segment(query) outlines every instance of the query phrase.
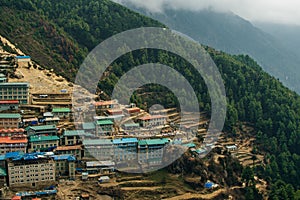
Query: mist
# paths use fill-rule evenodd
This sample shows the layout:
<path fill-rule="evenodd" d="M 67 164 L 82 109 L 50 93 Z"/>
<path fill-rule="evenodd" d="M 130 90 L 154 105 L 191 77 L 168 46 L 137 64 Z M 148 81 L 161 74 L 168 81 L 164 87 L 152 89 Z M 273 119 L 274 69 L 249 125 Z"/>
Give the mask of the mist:
<path fill-rule="evenodd" d="M 300 1 L 290 0 L 284 0 L 286 1 L 278 0 L 148 0 L 113 0 L 116 2 L 122 4 L 131 3 L 138 7 L 146 9 L 152 12 L 164 12 L 165 9 L 176 9 L 174 10 L 182 9 L 186 10 L 197 11 L 205 9 L 209 9 L 218 12 L 232 12 L 250 21 L 267 22 L 282 24 L 289 24 L 300 25 L 300 12 L 298 12 L 300 7 Z"/>

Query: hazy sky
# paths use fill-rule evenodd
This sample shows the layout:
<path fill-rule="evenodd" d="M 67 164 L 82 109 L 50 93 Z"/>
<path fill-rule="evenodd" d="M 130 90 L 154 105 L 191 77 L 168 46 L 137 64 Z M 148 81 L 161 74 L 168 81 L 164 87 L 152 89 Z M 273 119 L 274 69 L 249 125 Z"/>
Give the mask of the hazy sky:
<path fill-rule="evenodd" d="M 119 2 L 130 2 L 140 7 L 143 7 L 154 12 L 163 12 L 163 9 L 167 7 L 177 9 L 182 8 L 192 10 L 198 10 L 210 8 L 217 11 L 223 11 L 221 12 L 231 11 L 240 16 L 248 20 L 253 21 L 273 22 L 277 23 L 292 24 L 296 24 L 300 25 L 300 0 L 113 0 Z"/>

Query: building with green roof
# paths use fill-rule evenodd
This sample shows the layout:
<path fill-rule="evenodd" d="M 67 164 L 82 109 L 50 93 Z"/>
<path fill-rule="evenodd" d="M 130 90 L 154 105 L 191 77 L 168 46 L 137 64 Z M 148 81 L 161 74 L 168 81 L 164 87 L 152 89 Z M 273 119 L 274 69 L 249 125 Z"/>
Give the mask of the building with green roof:
<path fill-rule="evenodd" d="M 114 130 L 114 122 L 110 120 L 97 120 L 95 126 L 96 124 L 96 135 L 99 136 L 108 135 L 112 135 L 112 134 Z"/>
<path fill-rule="evenodd" d="M 151 139 L 139 140 L 138 143 L 138 159 L 141 164 L 145 164 L 153 166 L 162 164 L 161 163 L 164 155 L 164 147 L 169 143 L 169 139 L 167 138 L 163 138 L 159 139 Z"/>
<path fill-rule="evenodd" d="M 33 135 L 29 137 L 29 147 L 28 151 L 30 152 L 39 151 L 45 151 L 45 150 L 54 148 L 58 146 L 59 146 L 59 138 L 58 136 L 44 135 Z"/>
<path fill-rule="evenodd" d="M 41 126 L 29 126 L 25 128 L 25 132 L 26 131 L 28 136 L 35 135 L 43 135 L 41 134 L 48 135 L 57 135 L 57 129 L 56 125 L 43 125 Z"/>
<path fill-rule="evenodd" d="M 28 104 L 29 102 L 29 83 L 23 82 L 3 82 L 5 83 L 0 83 L 0 100 L 18 100 L 20 104 Z"/>
<path fill-rule="evenodd" d="M 52 112 L 55 117 L 64 118 L 69 118 L 71 114 L 71 109 L 69 108 L 54 108 L 53 107 Z"/>

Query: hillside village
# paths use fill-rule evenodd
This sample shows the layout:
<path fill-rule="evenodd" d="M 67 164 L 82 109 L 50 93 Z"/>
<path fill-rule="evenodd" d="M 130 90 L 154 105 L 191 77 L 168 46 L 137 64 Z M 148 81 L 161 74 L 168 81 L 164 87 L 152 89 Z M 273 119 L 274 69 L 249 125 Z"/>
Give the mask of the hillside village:
<path fill-rule="evenodd" d="M 93 180 L 103 185 L 108 184 L 118 185 L 116 178 L 119 170 L 134 172 L 138 170 L 152 171 L 164 165 L 166 152 L 172 147 L 184 148 L 190 152 L 193 157 L 206 155 L 210 150 L 217 147 L 233 153 L 244 166 L 263 163 L 263 155 L 256 155 L 255 163 L 253 159 L 252 148 L 253 139 L 247 138 L 246 142 L 238 139 L 233 140 L 221 134 L 217 143 L 213 142 L 215 138 L 206 138 L 207 129 L 209 121 L 205 116 L 198 121 L 194 113 L 187 113 L 190 117 L 185 121 L 180 121 L 180 116 L 176 108 L 164 109 L 154 109 L 147 112 L 134 104 L 126 105 L 119 104 L 117 100 L 108 100 L 90 101 L 89 106 L 95 109 L 97 115 L 92 117 L 91 121 L 74 122 L 74 118 L 80 116 L 82 109 L 74 110 L 71 104 L 75 103 L 77 108 L 86 104 L 86 98 L 94 100 L 97 96 L 84 91 L 82 102 L 76 102 L 72 102 L 72 91 L 75 86 L 51 71 L 45 69 L 32 61 L 30 56 L 26 55 L 2 38 L 2 43 L 10 47 L 14 52 L 14 54 L 0 49 L 0 175 L 1 195 L 6 198 L 18 199 L 43 198 L 54 198 L 60 195 L 65 195 L 60 185 L 61 181 L 77 182 Z M 73 195 L 69 194 L 69 198 L 93 199 L 87 190 Z M 208 187 L 218 187 L 216 183 Z"/>

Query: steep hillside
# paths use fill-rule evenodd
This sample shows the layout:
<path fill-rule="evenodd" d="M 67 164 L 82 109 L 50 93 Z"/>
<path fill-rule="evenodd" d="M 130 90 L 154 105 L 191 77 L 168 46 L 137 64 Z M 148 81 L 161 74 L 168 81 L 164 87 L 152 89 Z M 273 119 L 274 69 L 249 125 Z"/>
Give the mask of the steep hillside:
<path fill-rule="evenodd" d="M 287 86 L 291 89 L 300 93 L 300 69 L 299 65 L 300 61 L 298 54 L 292 50 L 288 45 L 286 46 L 277 38 L 265 32 L 251 24 L 251 23 L 232 13 L 218 13 L 210 10 L 194 11 L 165 9 L 164 13 L 154 13 L 142 8 L 137 8 L 133 5 L 129 3 L 125 3 L 126 6 L 164 23 L 171 28 L 181 32 L 204 44 L 226 52 L 232 54 L 245 54 L 249 55 L 259 62 L 260 65 L 269 73 L 279 79 Z"/>
<path fill-rule="evenodd" d="M 51 1 L 25 0 L 16 1 L 4 0 L 0 4 L 0 34 L 7 38 L 14 43 L 26 54 L 31 55 L 36 62 L 48 68 L 53 68 L 57 73 L 62 75 L 70 80 L 74 78 L 77 70 L 87 53 L 103 40 L 117 33 L 130 29 L 145 26 L 164 26 L 156 21 L 138 14 L 126 8 L 107 0 L 97 1 L 83 0 L 69 1 L 67 4 L 58 0 Z"/>

